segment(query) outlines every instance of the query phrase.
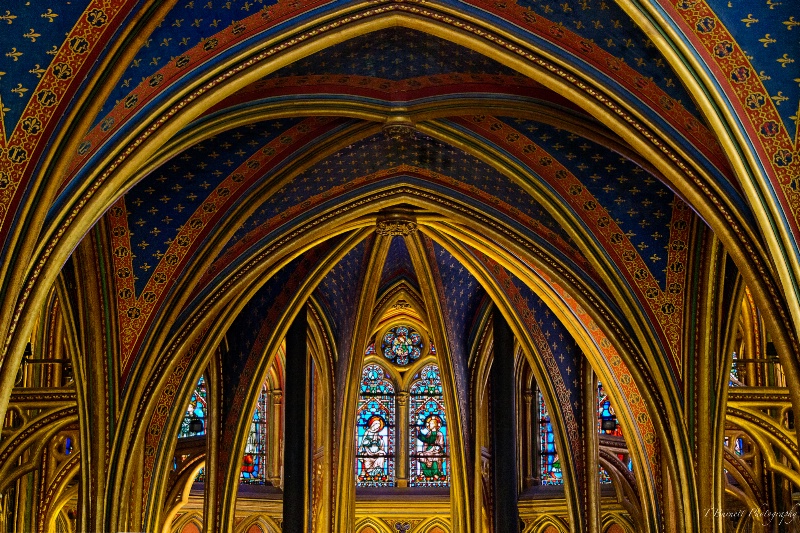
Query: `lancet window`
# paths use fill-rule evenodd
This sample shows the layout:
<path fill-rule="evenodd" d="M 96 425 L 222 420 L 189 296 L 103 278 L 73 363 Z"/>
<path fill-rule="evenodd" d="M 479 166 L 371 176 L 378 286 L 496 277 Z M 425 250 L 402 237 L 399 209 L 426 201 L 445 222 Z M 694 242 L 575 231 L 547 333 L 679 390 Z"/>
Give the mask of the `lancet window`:
<path fill-rule="evenodd" d="M 540 472 L 541 485 L 559 485 L 563 484 L 563 476 L 561 468 L 561 463 L 556 449 L 555 440 L 551 419 L 544 401 L 541 391 L 538 391 L 539 425 Z"/>
<path fill-rule="evenodd" d="M 409 392 L 410 434 L 410 486 L 423 486 L 444 487 L 449 485 L 449 462 L 447 424 L 442 387 L 438 365 L 428 364 L 414 376 Z"/>
<path fill-rule="evenodd" d="M 246 444 L 240 472 L 240 482 L 251 484 L 265 484 L 267 479 L 267 448 L 269 440 L 268 412 L 269 406 L 269 391 L 266 383 L 263 383 L 255 408 Z"/>
<path fill-rule="evenodd" d="M 205 379 L 201 376 L 190 398 L 178 435 L 179 438 L 197 436 L 205 434 L 207 411 L 207 389 Z"/>
<path fill-rule="evenodd" d="M 368 345 L 364 355 L 369 358 L 362 371 L 356 423 L 356 486 L 363 487 L 409 486 L 414 487 L 448 487 L 450 482 L 449 439 L 440 370 L 436 364 L 419 362 L 433 353 L 433 345 L 411 326 L 395 325 Z"/>
<path fill-rule="evenodd" d="M 395 486 L 395 445 L 396 441 L 395 426 L 396 422 L 395 405 L 395 387 L 386 374 L 386 370 L 378 364 L 367 364 L 362 373 L 357 418 L 357 441 L 356 466 L 357 486 Z"/>

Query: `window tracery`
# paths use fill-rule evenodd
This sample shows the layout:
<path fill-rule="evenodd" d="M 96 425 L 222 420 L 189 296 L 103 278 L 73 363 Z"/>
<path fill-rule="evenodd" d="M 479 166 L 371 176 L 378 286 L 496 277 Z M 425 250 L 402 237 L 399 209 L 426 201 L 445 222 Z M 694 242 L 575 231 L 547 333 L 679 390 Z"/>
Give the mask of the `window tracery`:
<path fill-rule="evenodd" d="M 373 363 L 365 366 L 362 372 L 357 419 L 357 441 L 356 466 L 357 486 L 395 486 L 395 480 L 395 388 L 382 366 Z"/>
<path fill-rule="evenodd" d="M 449 485 L 449 462 L 447 426 L 442 387 L 438 366 L 430 363 L 414 376 L 410 389 L 410 455 L 411 467 L 409 485 L 416 486 L 444 487 Z"/>

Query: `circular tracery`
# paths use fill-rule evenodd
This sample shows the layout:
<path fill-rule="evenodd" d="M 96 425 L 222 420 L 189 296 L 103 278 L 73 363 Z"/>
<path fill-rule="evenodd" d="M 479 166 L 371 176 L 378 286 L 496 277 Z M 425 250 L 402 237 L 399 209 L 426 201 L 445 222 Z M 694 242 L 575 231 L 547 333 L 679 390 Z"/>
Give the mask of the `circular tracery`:
<path fill-rule="evenodd" d="M 385 357 L 399 366 L 405 366 L 421 357 L 423 344 L 422 336 L 410 326 L 400 325 L 390 329 L 383 335 L 383 339 L 381 347 L 382 352 Z"/>

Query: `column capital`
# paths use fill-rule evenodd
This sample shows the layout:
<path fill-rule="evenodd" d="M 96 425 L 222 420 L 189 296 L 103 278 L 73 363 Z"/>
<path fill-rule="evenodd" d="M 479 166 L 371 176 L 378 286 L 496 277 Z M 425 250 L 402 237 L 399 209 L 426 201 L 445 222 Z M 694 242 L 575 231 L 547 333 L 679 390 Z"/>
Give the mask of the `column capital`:
<path fill-rule="evenodd" d="M 398 405 L 406 405 L 408 402 L 410 395 L 407 391 L 401 391 L 396 393 L 395 397 Z"/>

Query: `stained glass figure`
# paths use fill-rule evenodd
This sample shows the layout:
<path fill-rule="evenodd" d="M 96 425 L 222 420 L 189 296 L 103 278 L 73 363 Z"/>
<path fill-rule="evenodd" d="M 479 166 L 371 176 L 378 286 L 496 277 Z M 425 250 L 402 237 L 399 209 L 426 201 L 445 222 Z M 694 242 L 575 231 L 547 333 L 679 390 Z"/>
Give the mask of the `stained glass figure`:
<path fill-rule="evenodd" d="M 612 480 L 610 474 L 601 466 L 599 466 L 599 480 L 600 484 L 611 484 Z"/>
<path fill-rule="evenodd" d="M 268 439 L 268 423 L 267 416 L 269 404 L 269 390 L 264 383 L 257 400 L 240 470 L 240 482 L 250 484 L 266 484 L 266 459 Z"/>
<path fill-rule="evenodd" d="M 619 426 L 615 412 L 609 397 L 605 392 L 602 383 L 598 382 L 598 426 L 600 434 L 612 435 L 617 436 L 622 436 L 622 432 Z"/>
<path fill-rule="evenodd" d="M 363 368 L 357 417 L 356 485 L 364 487 L 395 486 L 395 390 L 384 369 L 378 364 L 368 364 Z"/>
<path fill-rule="evenodd" d="M 392 361 L 399 366 L 404 366 L 418 359 L 422 353 L 423 343 L 421 335 L 409 326 L 402 325 L 390 329 L 384 334 L 381 347 L 381 351 L 386 358 Z"/>
<path fill-rule="evenodd" d="M 744 443 L 743 438 L 740 437 L 733 440 L 733 451 L 735 455 L 740 456 L 744 456 Z M 726 436 L 724 439 L 724 444 L 726 447 L 730 447 L 730 437 Z"/>
<path fill-rule="evenodd" d="M 409 444 L 410 472 L 409 486 L 448 487 L 450 480 L 447 425 L 442 386 L 438 366 L 434 364 L 424 366 L 414 377 L 409 392 L 410 440 Z"/>
<path fill-rule="evenodd" d="M 538 391 L 539 418 L 540 463 L 540 476 L 542 485 L 559 485 L 563 484 L 563 476 L 560 464 L 560 459 L 557 452 L 555 444 L 555 439 L 550 416 L 547 410 L 541 391 Z"/>
<path fill-rule="evenodd" d="M 205 434 L 205 428 L 207 409 L 207 390 L 206 383 L 203 376 L 201 376 L 190 398 L 178 435 L 179 438 L 197 436 Z"/>
<path fill-rule="evenodd" d="M 737 387 L 745 385 L 739 379 L 738 365 L 739 359 L 735 350 L 732 354 L 732 364 L 730 372 L 729 381 L 729 387 Z"/>

